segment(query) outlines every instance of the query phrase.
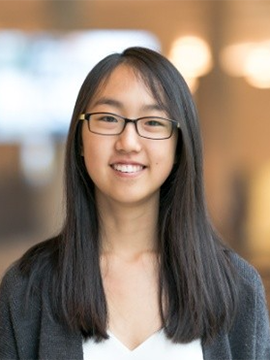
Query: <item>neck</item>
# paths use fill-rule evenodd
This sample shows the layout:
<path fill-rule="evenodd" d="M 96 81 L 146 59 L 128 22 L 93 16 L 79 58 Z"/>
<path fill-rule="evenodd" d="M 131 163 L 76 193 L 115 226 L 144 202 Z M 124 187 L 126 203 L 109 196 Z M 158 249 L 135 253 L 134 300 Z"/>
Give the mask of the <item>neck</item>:
<path fill-rule="evenodd" d="M 98 206 L 101 224 L 101 240 L 102 246 L 101 250 L 103 254 L 109 253 L 118 255 L 124 257 L 131 257 L 148 252 L 157 252 L 157 240 L 158 208 L 158 199 L 154 199 L 145 204 L 141 204 L 130 206 L 123 206 L 123 204 L 119 204 L 112 201 L 101 199 L 97 199 Z"/>

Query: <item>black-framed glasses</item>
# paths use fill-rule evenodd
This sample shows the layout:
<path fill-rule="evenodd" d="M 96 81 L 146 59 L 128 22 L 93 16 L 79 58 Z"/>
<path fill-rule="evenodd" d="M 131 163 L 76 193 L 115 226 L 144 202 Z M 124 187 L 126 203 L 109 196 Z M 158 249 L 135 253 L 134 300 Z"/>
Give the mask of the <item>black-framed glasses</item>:
<path fill-rule="evenodd" d="M 135 119 L 129 119 L 119 115 L 113 113 L 105 112 L 95 112 L 93 113 L 84 113 L 80 115 L 79 120 L 87 120 L 88 124 L 88 128 L 90 132 L 101 135 L 109 136 L 116 135 L 120 135 L 124 130 L 128 122 L 129 123 L 134 123 L 137 134 L 142 137 L 147 139 L 158 140 L 169 139 L 172 135 L 175 128 L 180 128 L 179 123 L 175 120 L 170 119 L 157 116 L 148 116 L 142 117 Z"/>

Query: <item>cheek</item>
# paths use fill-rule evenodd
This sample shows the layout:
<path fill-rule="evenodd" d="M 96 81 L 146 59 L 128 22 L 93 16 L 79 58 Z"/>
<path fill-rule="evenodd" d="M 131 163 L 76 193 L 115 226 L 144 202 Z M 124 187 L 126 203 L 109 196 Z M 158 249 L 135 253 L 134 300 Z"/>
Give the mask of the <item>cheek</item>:
<path fill-rule="evenodd" d="M 171 165 L 175 164 L 177 155 L 176 153 L 177 147 L 177 142 L 178 138 L 179 137 L 175 136 L 171 138 L 171 142 L 168 145 L 165 151 L 164 152 L 164 156 L 166 159 L 168 163 L 169 166 L 169 164 Z"/>
<path fill-rule="evenodd" d="M 161 147 L 158 152 L 157 150 L 153 151 L 156 155 L 155 161 L 154 161 L 156 169 L 164 176 L 167 177 L 170 173 L 175 163 L 176 158 L 175 154 L 176 150 L 174 145 L 172 146 L 168 146 L 163 148 Z"/>
<path fill-rule="evenodd" d="M 107 169 L 109 163 L 109 159 L 112 152 L 112 143 L 109 141 L 110 139 L 92 134 L 87 134 L 87 136 L 83 137 L 83 153 L 85 166 L 87 170 L 88 174 L 94 183 L 101 181 L 105 177 Z"/>
<path fill-rule="evenodd" d="M 98 160 L 93 152 L 89 151 L 91 149 L 86 149 L 86 151 L 84 153 L 84 160 L 86 168 L 88 172 L 91 177 L 93 170 L 97 168 Z"/>
<path fill-rule="evenodd" d="M 98 168 L 98 164 L 100 163 L 101 159 L 102 153 L 99 149 L 98 144 L 95 143 L 95 139 L 91 139 L 87 138 L 88 139 L 83 139 L 82 149 L 85 165 L 89 175 L 91 176 L 94 170 Z"/>

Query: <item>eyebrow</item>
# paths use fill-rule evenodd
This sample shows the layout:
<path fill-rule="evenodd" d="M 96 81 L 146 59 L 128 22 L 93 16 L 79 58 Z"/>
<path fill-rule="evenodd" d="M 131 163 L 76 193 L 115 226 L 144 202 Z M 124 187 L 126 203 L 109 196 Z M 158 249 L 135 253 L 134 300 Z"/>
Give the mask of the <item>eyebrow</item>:
<path fill-rule="evenodd" d="M 101 105 L 109 105 L 113 106 L 117 108 L 122 108 L 123 106 L 121 102 L 117 100 L 111 98 L 103 97 L 101 98 L 100 98 L 93 104 L 94 106 Z"/>
<path fill-rule="evenodd" d="M 124 105 L 122 102 L 112 98 L 105 97 L 101 97 L 93 104 L 94 106 L 101 105 L 109 105 L 121 110 L 123 107 L 124 109 Z M 153 103 L 149 104 L 144 104 L 142 107 L 142 111 L 150 111 L 154 110 L 163 111 L 166 109 L 160 104 L 156 103 Z"/>

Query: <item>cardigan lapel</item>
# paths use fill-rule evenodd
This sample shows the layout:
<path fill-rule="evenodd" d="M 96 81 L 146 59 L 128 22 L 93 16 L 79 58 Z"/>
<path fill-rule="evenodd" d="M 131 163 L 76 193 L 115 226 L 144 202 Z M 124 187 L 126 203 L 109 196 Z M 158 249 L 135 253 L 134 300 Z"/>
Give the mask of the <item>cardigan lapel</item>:
<path fill-rule="evenodd" d="M 54 320 L 47 308 L 47 304 L 44 300 L 43 303 L 41 318 L 41 324 L 39 342 L 39 360 L 83 360 L 82 337 L 80 333 L 76 334 L 69 332 L 60 324 Z"/>
<path fill-rule="evenodd" d="M 232 360 L 233 358 L 231 353 L 230 348 L 229 340 L 227 335 L 219 335 L 217 338 L 210 343 L 206 345 L 203 345 L 203 354 L 204 360 L 212 360 L 221 359 Z"/>

